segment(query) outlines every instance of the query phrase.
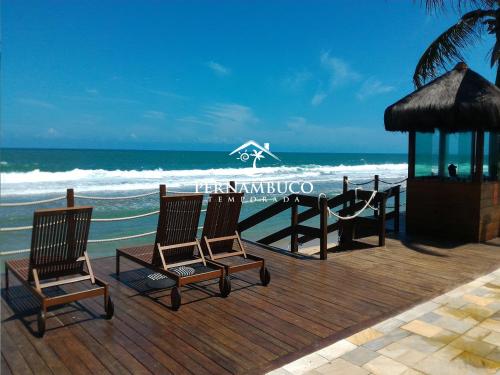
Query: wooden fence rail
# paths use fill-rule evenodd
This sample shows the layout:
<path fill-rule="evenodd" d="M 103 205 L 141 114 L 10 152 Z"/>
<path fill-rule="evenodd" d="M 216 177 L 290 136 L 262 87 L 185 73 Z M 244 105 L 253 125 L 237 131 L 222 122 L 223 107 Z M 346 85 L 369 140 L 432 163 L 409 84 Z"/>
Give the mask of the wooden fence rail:
<path fill-rule="evenodd" d="M 290 238 L 290 249 L 292 253 L 298 252 L 298 246 L 315 239 L 320 239 L 320 259 L 327 259 L 328 234 L 339 230 L 339 245 L 347 248 L 352 246 L 352 242 L 356 235 L 355 230 L 356 226 L 371 227 L 379 237 L 379 246 L 385 246 L 386 221 L 394 219 L 394 231 L 399 232 L 400 200 L 400 185 L 395 186 L 383 191 L 378 191 L 380 181 L 379 176 L 375 175 L 372 181 L 354 185 L 366 185 L 373 182 L 374 190 L 349 189 L 349 183 L 348 176 L 343 176 L 343 193 L 330 198 L 296 194 L 289 195 L 286 199 L 278 201 L 271 205 L 241 221 L 238 228 L 241 233 L 290 209 L 290 225 L 259 239 L 258 243 L 268 245 L 288 237 Z M 329 210 L 338 211 L 337 215 L 344 217 L 355 215 L 366 206 L 367 202 L 371 197 L 372 199 L 369 209 L 373 209 L 373 215 L 366 217 L 358 216 L 352 220 L 340 219 L 332 223 L 328 224 Z M 317 216 L 319 217 L 319 228 L 301 224 Z M 389 212 L 386 207 L 387 200 L 394 197 L 394 207 Z M 305 211 L 299 212 L 299 207 L 308 207 Z"/>

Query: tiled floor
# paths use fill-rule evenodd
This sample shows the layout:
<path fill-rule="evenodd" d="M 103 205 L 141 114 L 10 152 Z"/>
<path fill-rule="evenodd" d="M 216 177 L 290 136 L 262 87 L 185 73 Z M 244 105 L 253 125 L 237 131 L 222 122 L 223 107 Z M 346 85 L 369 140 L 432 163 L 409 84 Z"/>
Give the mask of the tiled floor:
<path fill-rule="evenodd" d="M 375 374 L 379 375 L 420 374 L 440 375 L 483 374 L 500 374 L 500 268 L 496 271 L 396 316 L 273 371 L 268 374 L 277 375 L 304 374 L 313 375 L 342 374 L 351 375 Z"/>

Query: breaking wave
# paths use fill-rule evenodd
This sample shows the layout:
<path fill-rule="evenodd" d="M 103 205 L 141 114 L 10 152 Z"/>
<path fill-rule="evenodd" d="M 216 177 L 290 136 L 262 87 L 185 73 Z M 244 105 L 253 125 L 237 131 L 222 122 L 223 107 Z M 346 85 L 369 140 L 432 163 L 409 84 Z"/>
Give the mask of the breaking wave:
<path fill-rule="evenodd" d="M 168 188 L 180 190 L 200 184 L 204 184 L 232 180 L 239 182 L 252 181 L 302 181 L 332 183 L 337 183 L 342 180 L 342 176 L 348 175 L 351 181 L 359 181 L 371 179 L 375 173 L 386 179 L 394 179 L 405 178 L 407 171 L 407 163 L 399 164 L 368 164 L 347 166 L 343 165 L 312 165 L 248 168 L 193 169 L 177 170 L 165 170 L 161 169 L 147 170 L 115 170 L 93 169 L 74 169 L 69 171 L 53 172 L 48 172 L 37 169 L 26 172 L 7 172 L 1 174 L 1 188 L 3 196 L 61 193 L 67 188 L 72 187 L 78 192 L 99 191 L 103 192 L 143 190 L 154 190 L 161 183 L 166 184 Z"/>

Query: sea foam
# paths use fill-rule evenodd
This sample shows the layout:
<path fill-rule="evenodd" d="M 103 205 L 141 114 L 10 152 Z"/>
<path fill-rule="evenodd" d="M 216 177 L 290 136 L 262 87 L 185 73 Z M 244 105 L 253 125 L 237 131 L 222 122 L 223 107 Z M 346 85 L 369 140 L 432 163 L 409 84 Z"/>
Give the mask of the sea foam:
<path fill-rule="evenodd" d="M 48 172 L 37 169 L 27 172 L 7 172 L 1 174 L 1 184 L 2 196 L 62 193 L 67 188 L 72 187 L 78 192 L 153 190 L 162 182 L 169 188 L 185 191 L 187 187 L 193 187 L 197 184 L 203 184 L 233 180 L 240 182 L 277 181 L 306 181 L 332 183 L 341 181 L 344 175 L 348 175 L 351 181 L 359 181 L 371 179 L 375 173 L 386 179 L 405 178 L 407 170 L 407 164 L 369 164 L 346 166 L 348 165 L 314 165 L 288 166 L 253 168 L 229 168 L 170 170 L 157 169 L 151 170 L 115 170 L 93 169 L 75 169 L 68 171 Z"/>

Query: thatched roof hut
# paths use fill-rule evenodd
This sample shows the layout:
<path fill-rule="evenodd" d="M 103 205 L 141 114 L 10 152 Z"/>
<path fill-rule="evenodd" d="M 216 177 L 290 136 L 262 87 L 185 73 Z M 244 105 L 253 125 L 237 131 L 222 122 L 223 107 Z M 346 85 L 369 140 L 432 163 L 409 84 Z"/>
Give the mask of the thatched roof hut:
<path fill-rule="evenodd" d="M 384 115 L 385 127 L 387 131 L 407 131 L 430 132 L 439 129 L 449 133 L 478 130 L 491 131 L 500 129 L 500 89 L 479 74 L 468 68 L 465 63 L 458 63 L 454 69 L 420 88 L 387 108 Z"/>

